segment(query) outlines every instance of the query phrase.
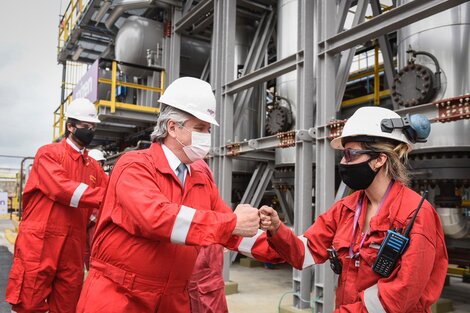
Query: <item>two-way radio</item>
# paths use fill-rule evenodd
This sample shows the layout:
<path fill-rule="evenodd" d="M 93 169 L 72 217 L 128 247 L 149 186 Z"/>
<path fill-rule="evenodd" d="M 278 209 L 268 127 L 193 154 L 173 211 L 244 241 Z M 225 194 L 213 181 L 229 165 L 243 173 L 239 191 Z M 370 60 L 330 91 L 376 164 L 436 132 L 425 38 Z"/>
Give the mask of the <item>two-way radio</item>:
<path fill-rule="evenodd" d="M 417 208 L 415 213 L 406 228 L 404 233 L 402 234 L 396 230 L 396 227 L 392 230 L 388 230 L 386 237 L 382 243 L 372 268 L 375 272 L 382 276 L 386 277 L 390 276 L 396 265 L 398 260 L 403 253 L 407 246 L 409 242 L 409 234 L 413 225 L 417 215 L 424 201 L 427 196 L 428 191 L 426 190 L 423 194 L 422 198 Z"/>

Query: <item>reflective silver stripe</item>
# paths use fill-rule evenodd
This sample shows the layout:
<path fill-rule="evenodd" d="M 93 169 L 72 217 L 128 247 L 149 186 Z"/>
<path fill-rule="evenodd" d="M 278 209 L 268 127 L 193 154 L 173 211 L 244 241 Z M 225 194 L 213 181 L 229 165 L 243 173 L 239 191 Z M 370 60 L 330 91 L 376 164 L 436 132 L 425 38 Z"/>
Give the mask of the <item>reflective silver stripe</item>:
<path fill-rule="evenodd" d="M 368 312 L 381 313 L 386 313 L 386 312 L 382 305 L 378 296 L 378 285 L 376 284 L 364 290 L 364 299 L 365 305 L 368 311 Z"/>
<path fill-rule="evenodd" d="M 83 194 L 88 187 L 88 185 L 81 182 L 75 190 L 73 194 L 70 202 L 70 206 L 73 207 L 77 208 L 81 198 Z"/>
<path fill-rule="evenodd" d="M 303 242 L 305 250 L 305 253 L 303 265 L 302 267 L 303 269 L 312 265 L 315 264 L 314 260 L 307 243 L 308 243 L 308 239 L 302 235 L 297 237 Z"/>
<path fill-rule="evenodd" d="M 251 253 L 252 248 L 257 239 L 264 231 L 258 229 L 258 231 L 256 235 L 252 237 L 244 237 L 241 241 L 238 247 L 238 251 L 243 254 L 252 258 L 253 258 L 252 254 Z"/>
<path fill-rule="evenodd" d="M 185 244 L 188 233 L 194 216 L 196 212 L 196 210 L 192 208 L 182 205 L 176 218 L 175 223 L 173 227 L 170 239 L 172 243 L 181 244 Z"/>

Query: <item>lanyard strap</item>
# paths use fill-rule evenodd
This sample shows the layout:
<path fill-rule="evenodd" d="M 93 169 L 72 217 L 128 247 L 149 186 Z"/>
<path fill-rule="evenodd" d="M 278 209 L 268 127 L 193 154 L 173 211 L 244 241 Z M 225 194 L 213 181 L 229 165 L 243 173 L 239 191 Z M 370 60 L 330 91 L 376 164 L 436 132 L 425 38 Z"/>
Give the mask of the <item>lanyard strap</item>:
<path fill-rule="evenodd" d="M 362 209 L 363 200 L 366 196 L 365 192 L 364 191 L 363 197 L 360 198 L 357 204 L 354 219 L 354 223 L 353 227 L 351 240 L 349 250 L 349 254 L 350 258 L 357 258 L 362 247 L 364 243 L 366 237 L 370 232 L 370 227 L 367 232 L 362 234 L 362 239 L 359 246 L 358 252 L 356 253 L 353 252 L 354 238 L 357 229 L 358 223 Z M 378 207 L 375 215 L 377 216 L 379 213 L 389 193 L 394 182 L 393 179 L 389 184 L 385 193 L 381 200 L 381 201 Z"/>

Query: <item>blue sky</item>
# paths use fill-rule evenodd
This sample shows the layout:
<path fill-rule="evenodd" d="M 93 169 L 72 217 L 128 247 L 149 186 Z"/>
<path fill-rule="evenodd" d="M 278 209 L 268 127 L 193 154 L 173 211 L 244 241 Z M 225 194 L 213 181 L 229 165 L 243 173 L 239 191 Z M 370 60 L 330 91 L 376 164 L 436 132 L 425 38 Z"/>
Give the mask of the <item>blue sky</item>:
<path fill-rule="evenodd" d="M 64 10 L 66 1 L 58 0 L 38 1 L 34 0 L 24 1 L 3 1 L 0 15 L 0 155 L 12 155 L 33 156 L 40 146 L 51 142 L 52 136 L 53 111 L 59 104 L 62 66 L 57 64 L 56 52 L 60 9 Z M 19 167 L 20 159 L 13 159 L 0 157 L 0 167 Z"/>

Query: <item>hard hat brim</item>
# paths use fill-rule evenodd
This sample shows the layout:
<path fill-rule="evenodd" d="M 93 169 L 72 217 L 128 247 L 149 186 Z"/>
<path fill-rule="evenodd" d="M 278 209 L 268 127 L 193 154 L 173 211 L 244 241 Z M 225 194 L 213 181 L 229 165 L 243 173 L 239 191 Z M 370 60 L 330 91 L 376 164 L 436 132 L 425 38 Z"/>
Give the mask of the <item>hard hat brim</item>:
<path fill-rule="evenodd" d="M 181 105 L 177 105 L 168 103 L 161 101 L 157 101 L 162 104 L 173 107 L 193 116 L 194 116 L 200 120 L 212 124 L 216 126 L 220 126 L 219 125 L 215 118 L 207 114 L 205 114 L 198 112 L 194 110 L 188 110 L 185 106 Z"/>
<path fill-rule="evenodd" d="M 85 118 L 81 116 L 76 116 L 72 114 L 68 115 L 66 115 L 67 118 L 71 118 L 84 122 L 94 123 L 98 124 L 102 122 L 97 118 L 91 117 L 85 117 Z"/>
<path fill-rule="evenodd" d="M 347 142 L 355 141 L 360 142 L 368 142 L 370 141 L 360 140 L 360 137 L 366 137 L 377 138 L 378 141 L 392 141 L 397 143 L 397 145 L 400 143 L 404 143 L 406 144 L 408 148 L 407 152 L 409 152 L 413 150 L 413 146 L 409 143 L 408 142 L 400 141 L 394 138 L 377 136 L 359 135 L 357 136 L 340 136 L 333 139 L 330 143 L 330 145 L 333 149 L 338 150 L 344 150 L 345 148 L 343 145 L 343 139 L 347 138 L 349 139 Z M 354 137 L 358 137 L 357 140 L 354 140 Z"/>

